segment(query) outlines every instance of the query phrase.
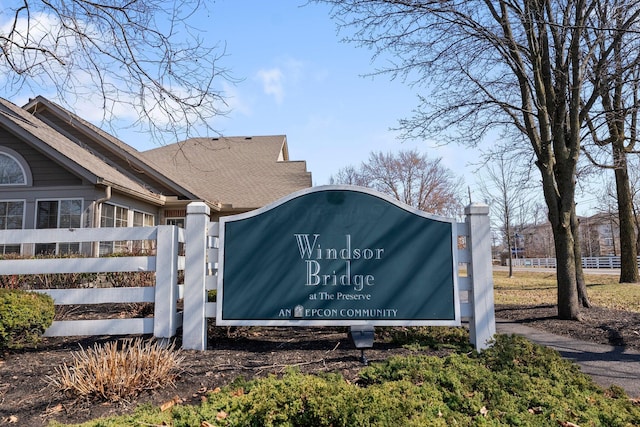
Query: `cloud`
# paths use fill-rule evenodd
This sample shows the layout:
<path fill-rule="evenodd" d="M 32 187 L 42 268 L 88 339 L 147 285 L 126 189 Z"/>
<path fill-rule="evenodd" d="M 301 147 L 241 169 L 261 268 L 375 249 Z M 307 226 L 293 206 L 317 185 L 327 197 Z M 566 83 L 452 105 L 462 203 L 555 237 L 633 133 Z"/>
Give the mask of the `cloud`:
<path fill-rule="evenodd" d="M 265 94 L 273 96 L 275 99 L 277 104 L 282 104 L 284 97 L 284 87 L 283 83 L 284 79 L 284 75 L 280 68 L 273 68 L 269 69 L 262 69 L 257 72 L 257 78 L 261 81 Z"/>
<path fill-rule="evenodd" d="M 230 112 L 241 114 L 245 116 L 251 116 L 253 112 L 250 104 L 250 100 L 244 99 L 243 95 L 236 86 L 223 80 L 221 94 Z"/>

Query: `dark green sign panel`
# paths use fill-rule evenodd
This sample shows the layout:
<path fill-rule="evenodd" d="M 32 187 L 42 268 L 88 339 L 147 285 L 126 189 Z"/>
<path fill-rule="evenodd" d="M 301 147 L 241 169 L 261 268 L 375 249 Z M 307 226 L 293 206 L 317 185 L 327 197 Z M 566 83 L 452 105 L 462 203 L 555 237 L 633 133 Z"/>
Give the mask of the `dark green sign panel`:
<path fill-rule="evenodd" d="M 455 253 L 455 221 L 435 217 L 407 207 L 377 193 L 356 187 L 328 186 L 306 190 L 255 212 L 221 218 L 217 324 L 267 325 L 271 324 L 344 325 L 363 323 L 378 325 L 454 325 L 459 323 Z"/>

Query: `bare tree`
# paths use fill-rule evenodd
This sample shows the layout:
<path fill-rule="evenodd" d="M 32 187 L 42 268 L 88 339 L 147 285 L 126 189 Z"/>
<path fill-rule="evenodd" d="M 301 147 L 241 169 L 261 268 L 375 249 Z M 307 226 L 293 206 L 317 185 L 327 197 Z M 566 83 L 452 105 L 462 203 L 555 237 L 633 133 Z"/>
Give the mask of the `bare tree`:
<path fill-rule="evenodd" d="M 630 163 L 630 188 L 633 204 L 633 216 L 636 232 L 636 249 L 640 254 L 640 171 L 638 157 L 636 156 Z"/>
<path fill-rule="evenodd" d="M 523 169 L 507 150 L 502 149 L 495 154 L 491 154 L 480 174 L 480 190 L 485 199 L 490 200 L 491 209 L 495 212 L 494 218 L 498 219 L 498 226 L 505 241 L 510 255 L 508 259 L 509 277 L 513 277 L 513 271 L 511 251 L 514 246 L 518 252 L 518 242 L 513 242 L 515 213 L 519 210 L 523 212 L 528 210 L 523 208 L 529 205 L 527 194 L 529 178 L 528 171 Z M 522 217 L 519 225 L 524 224 Z"/>
<path fill-rule="evenodd" d="M 588 138 L 582 148 L 595 166 L 614 170 L 618 218 L 620 233 L 621 268 L 620 283 L 635 283 L 640 281 L 637 258 L 636 233 L 628 165 L 628 154 L 636 152 L 638 111 L 640 104 L 640 56 L 638 52 L 640 45 L 636 34 L 624 30 L 627 16 L 634 13 L 631 2 L 624 0 L 615 0 L 611 2 L 602 2 L 593 15 L 599 23 L 607 24 L 610 29 L 609 36 L 601 37 L 593 41 L 587 38 L 587 45 L 599 54 L 593 58 L 595 71 L 591 77 L 593 85 L 599 88 L 600 96 L 599 103 L 601 108 L 587 115 Z M 608 160 L 599 161 L 596 150 L 607 147 L 609 151 Z M 616 37 L 616 32 L 623 33 Z M 590 138 L 593 144 L 588 144 Z"/>
<path fill-rule="evenodd" d="M 352 166 L 348 166 L 340 170 L 336 175 L 331 177 L 331 184 L 351 184 L 369 187 L 388 195 L 406 204 L 431 213 L 446 216 L 456 216 L 460 214 L 462 205 L 458 194 L 462 185 L 462 180 L 455 177 L 453 173 L 441 164 L 441 159 L 429 159 L 426 154 L 421 154 L 416 150 L 401 151 L 396 154 L 390 153 L 372 152 L 368 160 L 360 165 L 357 169 Z"/>
<path fill-rule="evenodd" d="M 55 88 L 62 103 L 72 108 L 77 101 L 90 99 L 103 109 L 103 120 L 116 119 L 124 109 L 135 110 L 139 119 L 131 124 L 149 129 L 160 141 L 164 135 L 189 134 L 196 128 L 207 129 L 210 117 L 224 113 L 225 106 L 220 89 L 213 84 L 220 78 L 230 80 L 226 70 L 216 66 L 225 51 L 216 46 L 208 47 L 203 44 L 196 29 L 189 25 L 189 18 L 206 6 L 198 0 L 142 0 L 119 2 L 100 0 L 52 0 L 48 1 L 15 0 L 3 3 L 3 12 L 0 16 L 0 68 L 3 78 L 0 83 L 6 91 L 16 93 L 31 85 L 40 87 Z"/>
<path fill-rule="evenodd" d="M 596 64 L 589 72 L 595 76 L 604 64 L 593 60 L 597 52 L 589 48 L 586 40 L 598 45 L 604 39 L 602 51 L 607 58 L 620 36 L 636 25 L 640 9 L 635 5 L 612 37 L 604 37 L 610 29 L 592 13 L 602 2 L 598 0 L 472 0 L 468 1 L 394 0 L 316 0 L 333 5 L 333 16 L 348 33 L 346 39 L 373 49 L 375 55 L 390 53 L 395 60 L 378 72 L 405 79 L 414 85 L 427 87 L 430 93 L 421 97 L 415 116 L 399 121 L 406 137 L 425 139 L 435 136 L 456 140 L 475 146 L 490 128 L 505 127 L 520 133 L 528 143 L 541 176 L 542 188 L 553 232 L 557 266 L 558 294 L 558 316 L 562 319 L 580 319 L 580 305 L 587 305 L 585 283 L 581 278 L 580 246 L 575 207 L 576 171 L 581 145 L 581 132 L 586 116 L 600 95 L 598 82 L 586 79 L 586 65 Z"/>
<path fill-rule="evenodd" d="M 360 186 L 369 188 L 370 184 L 365 176 L 361 173 L 362 172 L 353 165 L 349 165 L 339 170 L 336 174 L 331 176 L 329 180 L 330 184 L 340 184 Z"/>
<path fill-rule="evenodd" d="M 605 238 L 611 238 L 611 252 L 613 256 L 617 256 L 616 234 L 614 230 L 621 230 L 619 223 L 619 217 L 617 214 L 617 194 L 615 181 L 607 180 L 602 187 L 598 195 L 598 202 L 596 209 L 600 215 L 605 217 L 609 226 Z M 601 240 L 599 234 L 597 237 L 598 241 Z M 600 246 L 599 241 L 597 246 Z"/>

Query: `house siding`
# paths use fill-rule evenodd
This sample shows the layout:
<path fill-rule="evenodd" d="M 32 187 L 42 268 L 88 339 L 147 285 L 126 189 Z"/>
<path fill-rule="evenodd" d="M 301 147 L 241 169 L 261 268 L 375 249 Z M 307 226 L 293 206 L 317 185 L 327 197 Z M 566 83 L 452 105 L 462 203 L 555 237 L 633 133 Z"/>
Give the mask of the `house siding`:
<path fill-rule="evenodd" d="M 8 147 L 18 153 L 23 157 L 30 167 L 33 180 L 33 187 L 41 187 L 82 185 L 82 180 L 67 170 L 57 164 L 32 147 L 26 144 L 5 129 L 0 126 L 0 146 Z"/>
<path fill-rule="evenodd" d="M 160 207 L 145 203 L 142 201 L 131 198 L 118 194 L 114 194 L 110 200 L 106 202 L 111 204 L 116 205 L 127 208 L 129 210 L 133 210 L 142 212 L 154 215 L 157 226 L 160 211 Z"/>

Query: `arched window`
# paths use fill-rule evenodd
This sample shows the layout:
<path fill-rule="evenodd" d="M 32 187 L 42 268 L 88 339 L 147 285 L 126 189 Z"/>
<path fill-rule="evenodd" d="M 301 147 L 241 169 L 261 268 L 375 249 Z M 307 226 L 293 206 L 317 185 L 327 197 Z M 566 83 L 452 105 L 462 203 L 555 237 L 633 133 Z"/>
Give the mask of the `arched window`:
<path fill-rule="evenodd" d="M 0 186 L 18 186 L 31 185 L 31 175 L 27 165 L 22 156 L 12 150 L 5 147 L 0 147 Z"/>

